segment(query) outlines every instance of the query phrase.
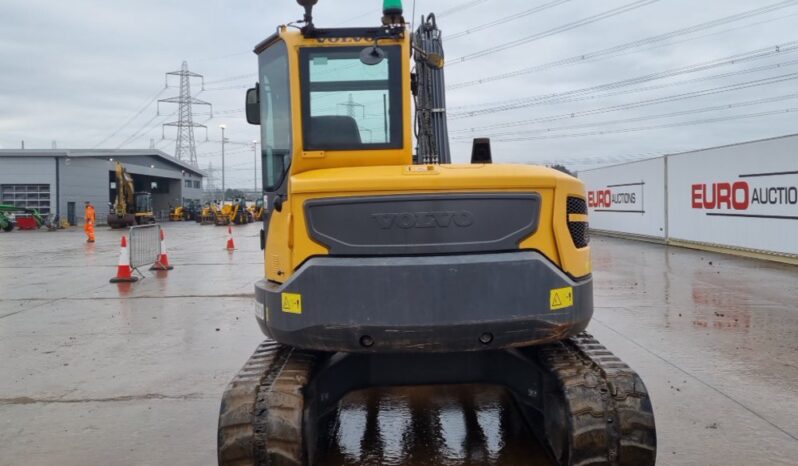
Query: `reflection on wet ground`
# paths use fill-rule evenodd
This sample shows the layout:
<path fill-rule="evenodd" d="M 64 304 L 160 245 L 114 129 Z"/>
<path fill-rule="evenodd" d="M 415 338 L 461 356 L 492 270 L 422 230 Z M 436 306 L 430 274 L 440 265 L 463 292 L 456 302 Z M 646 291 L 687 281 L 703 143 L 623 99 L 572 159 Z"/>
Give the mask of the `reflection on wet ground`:
<path fill-rule="evenodd" d="M 215 465 L 218 402 L 226 385 L 264 337 L 252 318 L 252 281 L 263 275 L 263 257 L 258 240 L 259 224 L 234 227 L 238 249 L 232 255 L 223 249 L 227 230 L 185 223 L 168 225 L 170 261 L 177 267 L 163 278 L 150 275 L 124 290 L 107 282 L 116 272 L 121 232 L 97 229 L 97 243 L 87 248 L 82 230 L 0 233 L 0 465 Z M 642 376 L 652 397 L 657 423 L 659 466 L 797 465 L 798 445 L 798 268 L 717 254 L 596 236 L 593 241 L 595 312 L 589 331 Z M 377 389 L 352 394 L 344 399 L 323 465 L 549 465 L 537 441 L 526 431 L 508 395 L 498 389 L 479 387 L 420 387 Z"/>
<path fill-rule="evenodd" d="M 509 393 L 500 387 L 476 385 L 454 386 L 395 387 L 364 390 L 350 394 L 342 402 L 337 418 L 329 427 L 330 442 L 319 463 L 323 466 L 353 465 L 399 465 L 418 466 L 493 465 L 497 466 L 520 465 L 552 465 L 541 446 L 525 425 Z"/>

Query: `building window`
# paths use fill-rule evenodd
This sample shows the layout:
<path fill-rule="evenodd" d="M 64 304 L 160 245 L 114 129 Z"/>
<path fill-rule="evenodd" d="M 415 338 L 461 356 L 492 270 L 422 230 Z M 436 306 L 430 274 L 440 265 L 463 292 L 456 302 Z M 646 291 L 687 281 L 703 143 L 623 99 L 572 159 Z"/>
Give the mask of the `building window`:
<path fill-rule="evenodd" d="M 12 205 L 19 208 L 25 208 L 36 209 L 43 214 L 49 214 L 51 209 L 50 204 L 50 184 L 28 184 L 20 185 L 4 184 L 0 186 L 0 203 L 8 205 Z"/>
<path fill-rule="evenodd" d="M 195 181 L 193 183 L 194 188 L 199 189 L 201 189 L 201 181 L 199 180 Z"/>
<path fill-rule="evenodd" d="M 185 180 L 185 182 L 184 184 L 186 188 L 191 188 L 192 186 L 192 180 Z"/>

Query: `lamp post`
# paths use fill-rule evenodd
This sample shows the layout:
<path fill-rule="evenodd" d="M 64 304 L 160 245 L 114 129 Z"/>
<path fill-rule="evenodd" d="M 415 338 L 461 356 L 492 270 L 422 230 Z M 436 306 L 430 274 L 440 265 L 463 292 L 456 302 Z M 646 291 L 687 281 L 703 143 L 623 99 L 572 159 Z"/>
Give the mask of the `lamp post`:
<path fill-rule="evenodd" d="M 257 194 L 257 181 L 258 177 L 257 170 L 257 145 L 258 141 L 253 139 L 252 143 L 253 157 L 253 182 L 254 190 Z"/>
<path fill-rule="evenodd" d="M 226 125 L 222 123 L 219 127 L 222 133 L 222 201 L 224 202 L 226 194 L 225 175 L 225 146 L 226 140 L 225 135 Z"/>

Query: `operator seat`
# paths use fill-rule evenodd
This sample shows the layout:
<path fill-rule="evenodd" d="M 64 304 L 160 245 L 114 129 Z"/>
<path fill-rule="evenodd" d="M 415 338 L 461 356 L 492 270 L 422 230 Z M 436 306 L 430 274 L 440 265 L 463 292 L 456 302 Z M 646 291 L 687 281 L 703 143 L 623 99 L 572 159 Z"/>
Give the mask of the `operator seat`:
<path fill-rule="evenodd" d="M 308 141 L 312 147 L 349 148 L 358 148 L 362 143 L 359 128 L 355 119 L 349 116 L 333 116 L 319 116 L 310 118 L 310 131 Z"/>

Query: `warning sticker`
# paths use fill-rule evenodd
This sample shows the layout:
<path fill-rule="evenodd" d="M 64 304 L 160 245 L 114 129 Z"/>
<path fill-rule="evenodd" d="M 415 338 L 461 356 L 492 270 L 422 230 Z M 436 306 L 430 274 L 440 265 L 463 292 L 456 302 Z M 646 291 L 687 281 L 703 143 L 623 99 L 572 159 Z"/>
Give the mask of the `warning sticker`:
<path fill-rule="evenodd" d="M 301 295 L 293 293 L 282 293 L 282 311 L 286 313 L 301 314 L 302 310 Z"/>
<path fill-rule="evenodd" d="M 550 292 L 550 310 L 557 310 L 567 308 L 573 306 L 574 301 L 573 294 L 573 287 L 564 287 L 566 288 L 552 289 Z"/>

